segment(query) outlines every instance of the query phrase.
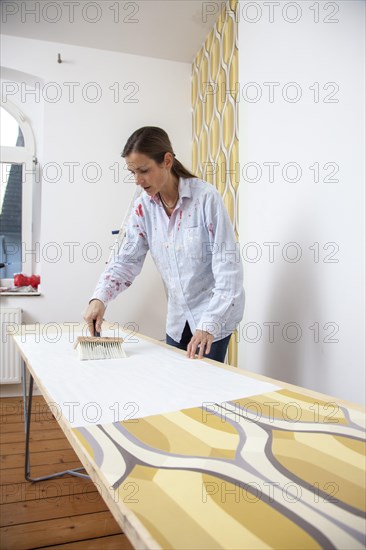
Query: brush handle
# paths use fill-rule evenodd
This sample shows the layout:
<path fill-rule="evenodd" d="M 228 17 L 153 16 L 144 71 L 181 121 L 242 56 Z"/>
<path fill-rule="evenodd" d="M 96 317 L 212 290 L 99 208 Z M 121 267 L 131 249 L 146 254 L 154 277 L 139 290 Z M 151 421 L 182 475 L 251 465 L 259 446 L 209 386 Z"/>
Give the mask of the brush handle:
<path fill-rule="evenodd" d="M 96 331 L 96 320 L 93 320 L 94 336 L 96 337 L 100 337 L 101 335 L 101 333 Z"/>
<path fill-rule="evenodd" d="M 135 202 L 142 192 L 142 187 L 138 185 L 135 190 L 134 194 L 131 200 L 125 213 L 125 215 L 120 228 L 117 232 L 112 232 L 118 235 L 112 248 L 107 264 L 111 262 L 111 260 L 116 258 L 121 247 L 123 241 L 125 237 L 126 233 L 127 226 L 131 216 L 133 208 Z"/>

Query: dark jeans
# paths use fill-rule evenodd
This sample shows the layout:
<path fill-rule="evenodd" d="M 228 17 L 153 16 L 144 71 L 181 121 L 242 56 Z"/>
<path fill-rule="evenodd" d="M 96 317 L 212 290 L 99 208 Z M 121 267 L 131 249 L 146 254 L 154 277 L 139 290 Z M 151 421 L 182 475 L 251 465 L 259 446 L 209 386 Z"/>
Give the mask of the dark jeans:
<path fill-rule="evenodd" d="M 230 339 L 231 335 L 230 335 L 218 341 L 212 343 L 210 353 L 204 356 L 204 358 L 212 359 L 220 362 L 224 362 L 227 349 Z M 189 343 L 192 337 L 192 334 L 188 322 L 186 322 L 181 338 L 180 342 L 177 342 L 171 338 L 167 333 L 166 336 L 166 343 L 172 346 L 186 351 Z"/>

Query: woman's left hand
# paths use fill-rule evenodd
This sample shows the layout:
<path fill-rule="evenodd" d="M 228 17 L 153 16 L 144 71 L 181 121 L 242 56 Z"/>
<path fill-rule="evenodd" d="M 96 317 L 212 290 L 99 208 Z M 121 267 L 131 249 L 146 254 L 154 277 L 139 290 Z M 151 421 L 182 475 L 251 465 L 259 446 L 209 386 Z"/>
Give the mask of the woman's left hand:
<path fill-rule="evenodd" d="M 209 353 L 211 349 L 211 345 L 214 339 L 214 336 L 208 332 L 200 330 L 196 330 L 195 334 L 192 337 L 187 347 L 187 357 L 191 358 L 195 358 L 196 353 L 198 346 L 199 348 L 198 355 L 198 359 L 202 359 L 204 355 Z"/>

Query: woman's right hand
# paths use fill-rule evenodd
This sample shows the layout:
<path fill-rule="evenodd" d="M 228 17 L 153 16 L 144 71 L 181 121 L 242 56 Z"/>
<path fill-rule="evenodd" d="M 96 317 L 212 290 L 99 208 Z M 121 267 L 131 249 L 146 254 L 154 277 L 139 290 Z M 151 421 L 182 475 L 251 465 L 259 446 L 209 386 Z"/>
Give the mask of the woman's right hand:
<path fill-rule="evenodd" d="M 103 320 L 104 313 L 106 309 L 105 305 L 101 301 L 97 299 L 93 299 L 89 304 L 87 309 L 84 315 L 84 318 L 87 323 L 90 334 L 94 337 L 94 320 L 95 322 L 95 327 L 96 331 L 100 333 Z"/>

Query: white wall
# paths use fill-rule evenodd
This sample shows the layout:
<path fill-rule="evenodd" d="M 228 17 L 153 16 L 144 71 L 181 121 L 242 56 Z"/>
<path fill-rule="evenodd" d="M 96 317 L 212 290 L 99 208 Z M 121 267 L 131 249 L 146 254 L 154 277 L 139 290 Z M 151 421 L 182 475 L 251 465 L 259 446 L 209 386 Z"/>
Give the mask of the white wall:
<path fill-rule="evenodd" d="M 269 4 L 241 2 L 239 13 L 240 107 L 240 152 L 241 156 L 240 239 L 244 257 L 247 300 L 244 320 L 241 326 L 239 349 L 240 363 L 243 368 L 356 402 L 365 401 L 364 320 L 364 128 L 365 115 L 364 104 L 364 14 L 364 1 L 338 1 L 326 4 L 309 2 L 282 2 L 275 8 L 270 21 Z M 297 163 L 303 173 L 298 182 L 285 181 L 296 178 L 295 167 L 282 177 L 282 169 L 289 162 Z M 269 181 L 267 161 L 280 163 L 275 172 L 274 181 Z M 333 176 L 338 182 L 324 181 L 333 171 L 326 163 L 334 163 L 340 170 Z M 314 169 L 309 168 L 316 163 L 320 164 L 320 182 L 315 182 Z M 248 163 L 257 163 L 262 169 L 262 177 L 256 183 L 256 166 L 248 167 Z M 273 102 L 269 98 L 269 82 L 280 83 L 274 89 Z M 310 87 L 319 82 L 319 99 Z M 319 6 L 319 22 L 315 22 L 314 6 Z M 291 102 L 297 92 L 302 94 L 298 101 Z M 296 87 L 283 88 L 290 82 L 296 82 Z M 261 99 L 253 101 L 261 91 Z M 275 256 L 270 256 L 271 245 Z"/>
<path fill-rule="evenodd" d="M 5 68 L 4 78 L 15 81 L 18 71 L 28 74 L 19 83 L 17 95 L 7 95 L 30 119 L 35 131 L 38 159 L 43 170 L 42 193 L 40 255 L 34 255 L 35 269 L 41 276 L 42 297 L 2 297 L 2 306 L 18 306 L 24 310 L 24 322 L 47 322 L 82 321 L 82 313 L 109 256 L 109 247 L 115 242 L 110 230 L 118 229 L 135 188 L 135 183 L 123 181 L 127 174 L 120 154 L 129 135 L 140 126 L 155 125 L 163 127 L 170 136 L 178 158 L 189 167 L 191 154 L 190 64 L 38 41 L 7 36 L 2 37 L 2 63 Z M 109 306 L 106 319 L 122 323 L 133 322 L 142 333 L 161 339 L 165 337 L 165 321 L 166 301 L 162 283 L 150 256 L 145 263 L 143 272 L 131 287 Z M 22 98 L 21 92 L 30 89 L 25 83 L 32 80 L 40 83 L 40 101 L 30 94 Z M 97 177 L 97 172 L 90 164 L 85 179 L 82 172 L 90 162 L 98 164 L 101 176 L 95 183 L 86 181 Z M 71 182 L 69 165 L 64 163 L 79 162 L 75 169 L 75 180 Z M 119 176 L 114 183 L 113 165 L 121 167 Z M 70 90 L 73 85 L 65 83 L 80 83 L 74 88 L 75 100 L 71 100 Z M 57 63 L 57 52 L 62 54 L 63 64 Z M 93 102 L 97 89 L 101 96 L 100 100 Z M 92 261 L 99 251 L 103 254 L 98 261 Z M 57 93 L 62 93 L 57 101 L 52 101 Z M 119 90 L 119 101 L 114 93 Z"/>

